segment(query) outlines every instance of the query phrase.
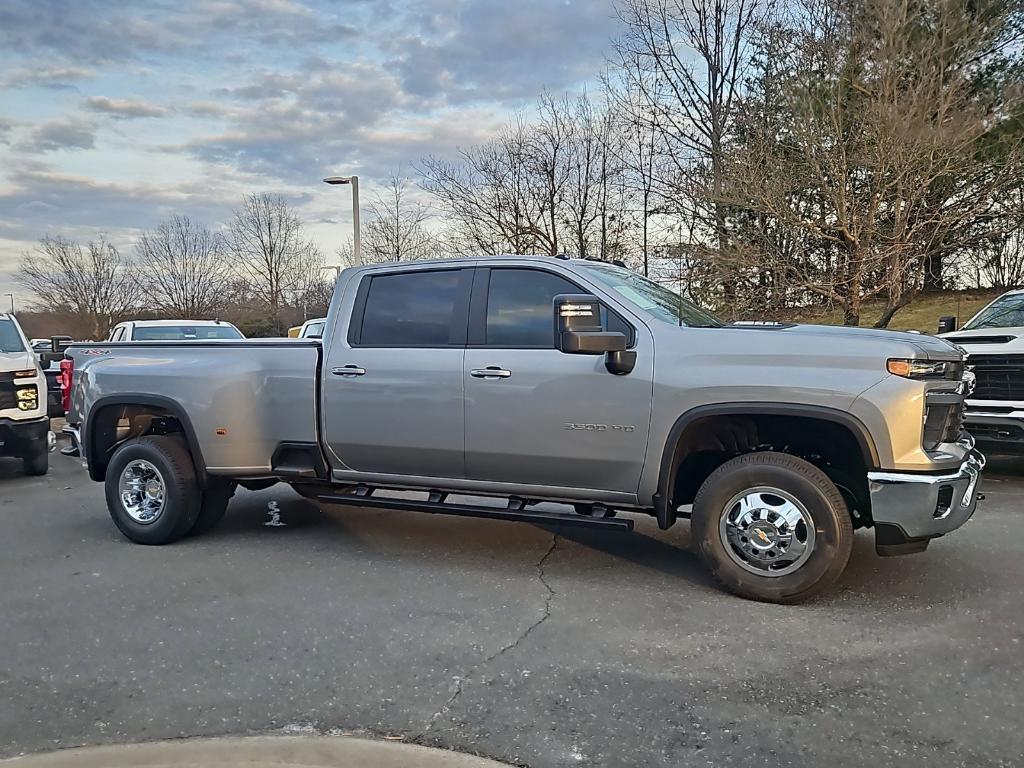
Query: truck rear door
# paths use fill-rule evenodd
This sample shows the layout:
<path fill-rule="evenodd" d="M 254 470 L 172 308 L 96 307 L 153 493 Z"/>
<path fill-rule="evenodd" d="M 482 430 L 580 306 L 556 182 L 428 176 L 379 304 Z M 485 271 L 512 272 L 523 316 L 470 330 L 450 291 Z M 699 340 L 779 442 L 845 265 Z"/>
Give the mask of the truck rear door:
<path fill-rule="evenodd" d="M 340 465 L 336 468 L 375 474 L 465 478 L 464 445 L 463 368 L 468 306 L 473 269 L 436 266 L 416 268 L 396 267 L 395 271 L 373 271 L 361 276 L 353 298 L 342 303 L 340 312 L 349 306 L 348 331 L 345 337 L 333 336 L 327 348 L 322 387 L 323 439 Z M 344 319 L 336 324 L 339 330 L 345 327 Z"/>

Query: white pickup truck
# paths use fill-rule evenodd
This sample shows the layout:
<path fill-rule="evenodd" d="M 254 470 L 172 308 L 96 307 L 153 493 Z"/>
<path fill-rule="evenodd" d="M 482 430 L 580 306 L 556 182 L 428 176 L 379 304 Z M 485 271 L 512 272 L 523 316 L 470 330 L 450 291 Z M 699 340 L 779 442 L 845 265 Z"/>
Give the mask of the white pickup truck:
<path fill-rule="evenodd" d="M 1024 454 L 1024 290 L 1014 290 L 1000 296 L 967 321 L 959 331 L 954 330 L 955 318 L 947 317 L 940 319 L 940 336 L 964 349 L 967 354 L 967 363 L 976 380 L 974 392 L 966 401 L 966 427 L 986 452 L 1006 454 Z"/>
<path fill-rule="evenodd" d="M 31 475 L 44 475 L 48 470 L 48 456 L 53 444 L 53 435 L 50 431 L 47 413 L 47 382 L 38 360 L 14 315 L 0 313 L 0 456 L 12 456 L 22 459 L 25 473 Z"/>

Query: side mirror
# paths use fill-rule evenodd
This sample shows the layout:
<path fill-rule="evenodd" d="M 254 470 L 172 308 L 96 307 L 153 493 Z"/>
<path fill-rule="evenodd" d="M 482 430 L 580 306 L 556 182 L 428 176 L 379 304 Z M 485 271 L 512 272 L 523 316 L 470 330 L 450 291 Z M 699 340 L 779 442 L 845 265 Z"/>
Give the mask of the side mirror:
<path fill-rule="evenodd" d="M 957 330 L 957 321 L 955 316 L 943 316 L 939 318 L 937 331 L 939 334 L 953 332 Z"/>
<path fill-rule="evenodd" d="M 591 295 L 579 294 L 561 294 L 554 298 L 554 314 L 557 348 L 562 352 L 568 354 L 606 355 L 606 367 L 612 374 L 621 375 L 630 373 L 635 365 L 637 353 L 626 349 L 627 339 L 623 333 L 603 330 L 600 313 L 600 300 Z"/>
<path fill-rule="evenodd" d="M 69 336 L 51 336 L 51 350 L 52 354 L 62 356 L 70 344 L 73 343 L 73 339 Z"/>
<path fill-rule="evenodd" d="M 52 336 L 49 350 L 40 354 L 40 362 L 47 367 L 54 362 L 58 362 L 64 358 L 65 351 L 74 340 L 68 336 Z"/>

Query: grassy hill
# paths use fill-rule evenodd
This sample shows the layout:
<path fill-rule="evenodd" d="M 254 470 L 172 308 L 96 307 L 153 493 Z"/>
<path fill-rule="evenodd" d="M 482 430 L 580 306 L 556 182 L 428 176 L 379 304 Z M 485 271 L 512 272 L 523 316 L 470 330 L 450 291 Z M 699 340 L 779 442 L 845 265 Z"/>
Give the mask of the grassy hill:
<path fill-rule="evenodd" d="M 1004 291 L 997 289 L 978 290 L 952 291 L 922 295 L 895 315 L 889 327 L 896 330 L 918 330 L 928 333 L 935 333 L 939 317 L 949 315 L 958 317 L 958 328 L 984 306 Z M 806 323 L 842 324 L 842 313 L 840 309 L 813 308 L 805 311 L 797 310 L 788 319 Z M 884 301 L 865 302 L 861 315 L 861 327 L 871 327 L 884 311 Z"/>

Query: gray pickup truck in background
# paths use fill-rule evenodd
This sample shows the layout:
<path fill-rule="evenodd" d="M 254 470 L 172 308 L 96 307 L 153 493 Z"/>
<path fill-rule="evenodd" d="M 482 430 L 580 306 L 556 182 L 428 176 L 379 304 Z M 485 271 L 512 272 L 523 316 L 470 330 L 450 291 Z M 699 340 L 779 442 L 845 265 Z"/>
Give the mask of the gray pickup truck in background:
<path fill-rule="evenodd" d="M 972 386 L 959 349 L 938 338 L 899 332 L 783 324 L 727 325 L 654 282 L 608 263 L 531 257 L 494 258 L 353 267 L 340 275 L 321 341 L 289 340 L 77 344 L 68 348 L 66 364 L 72 383 L 68 424 L 93 480 L 104 482 L 112 520 L 127 537 L 142 544 L 164 544 L 208 529 L 220 519 L 236 486 L 258 489 L 282 481 L 321 503 L 631 530 L 635 513 L 653 516 L 662 530 L 689 516 L 693 546 L 722 585 L 741 596 L 767 601 L 798 602 L 834 583 L 849 559 L 855 527 L 873 527 L 879 554 L 922 552 L 931 540 L 964 524 L 974 512 L 983 458 L 962 428 L 964 398 Z M 452 495 L 492 498 L 472 503 L 450 501 Z"/>

